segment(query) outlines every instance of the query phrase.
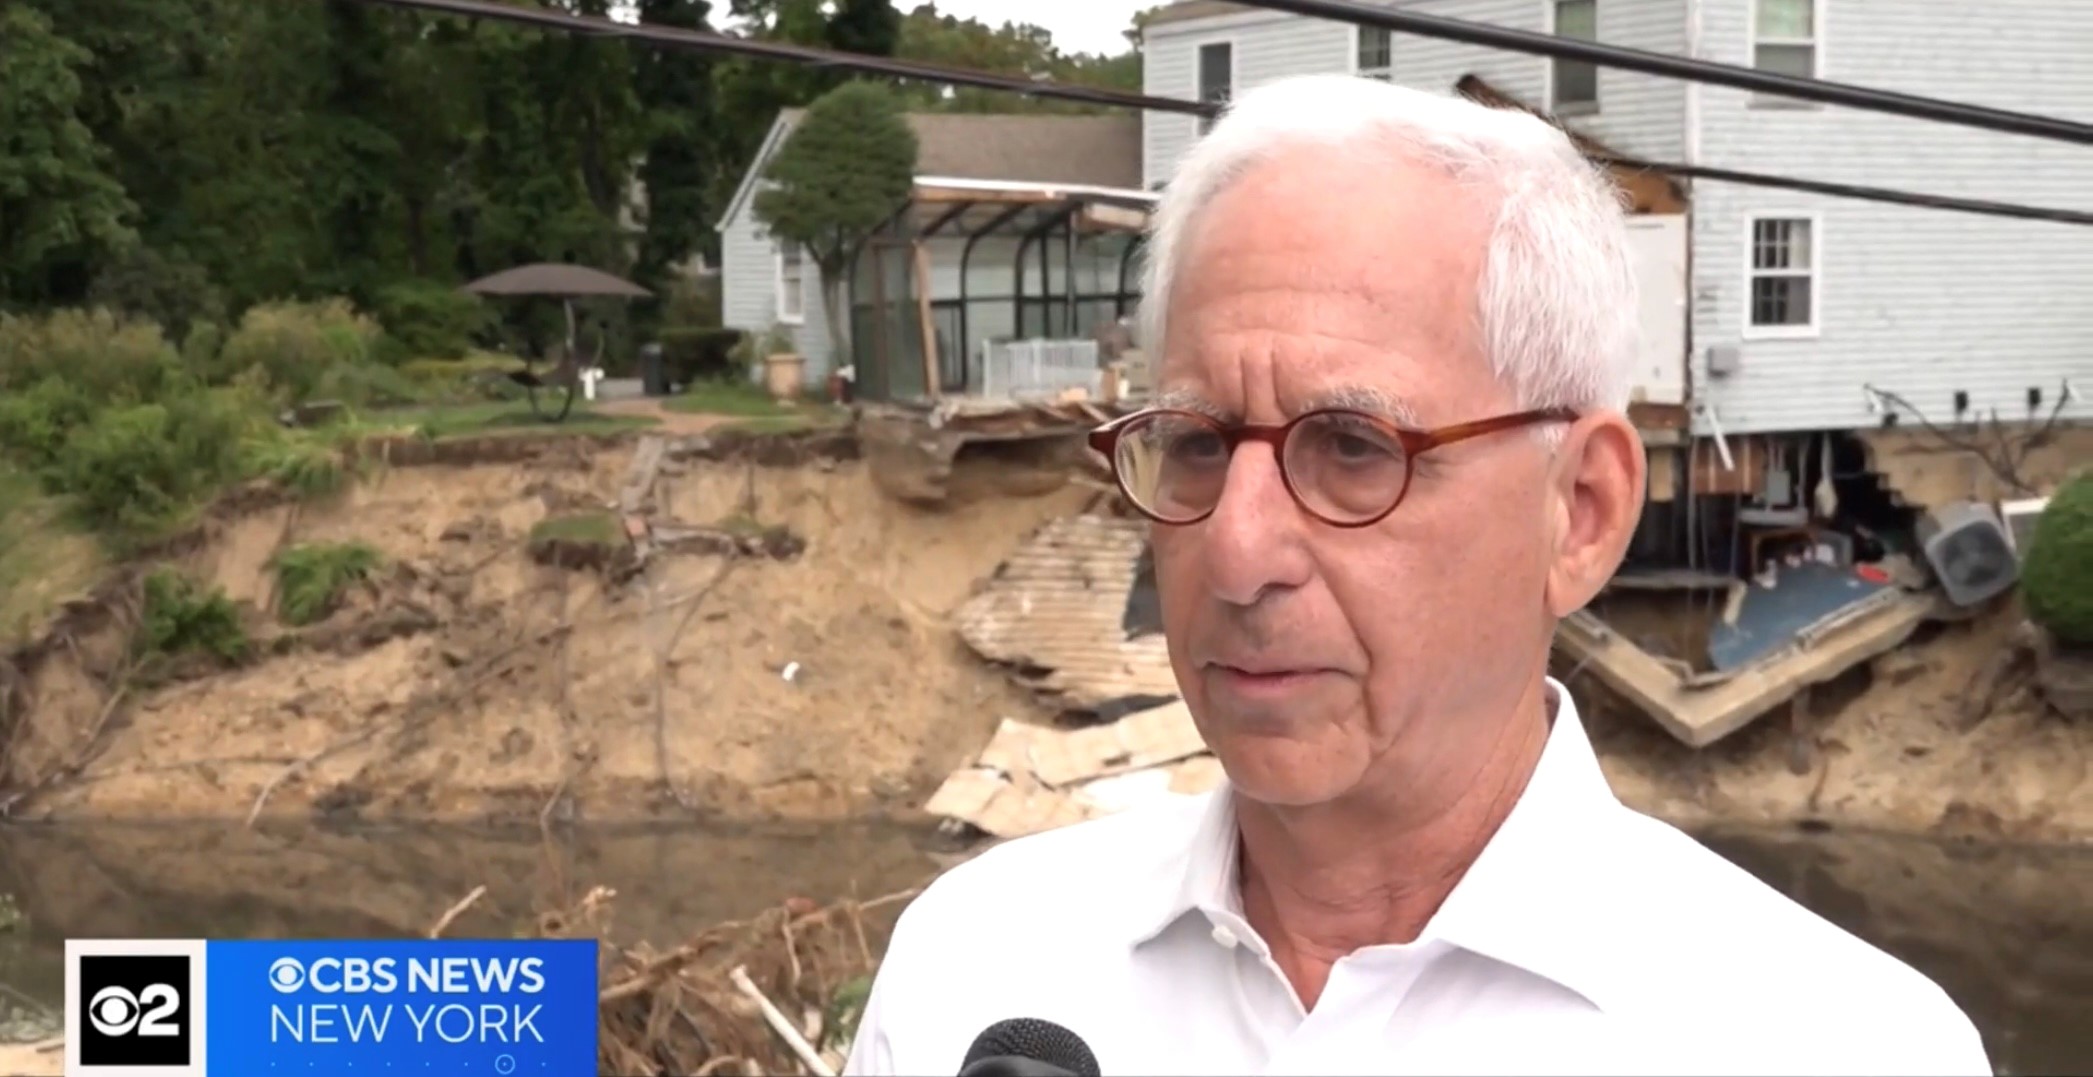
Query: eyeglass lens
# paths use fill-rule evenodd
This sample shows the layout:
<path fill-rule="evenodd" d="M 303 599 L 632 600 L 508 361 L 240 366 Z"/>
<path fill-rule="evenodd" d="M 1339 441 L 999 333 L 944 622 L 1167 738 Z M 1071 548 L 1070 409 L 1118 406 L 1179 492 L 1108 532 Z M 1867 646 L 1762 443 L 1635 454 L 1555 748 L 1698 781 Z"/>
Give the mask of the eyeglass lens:
<path fill-rule="evenodd" d="M 1409 472 L 1404 448 L 1391 432 L 1366 416 L 1344 412 L 1322 412 L 1308 415 L 1292 427 L 1280 452 L 1280 464 L 1295 494 L 1311 512 L 1335 523 L 1365 521 L 1386 512 L 1403 493 Z M 1138 508 L 1164 521 L 1191 521 L 1213 511 L 1223 493 L 1235 439 L 1214 423 L 1191 415 L 1164 413 L 1139 419 L 1122 431 L 1117 444 L 1117 469 Z"/>

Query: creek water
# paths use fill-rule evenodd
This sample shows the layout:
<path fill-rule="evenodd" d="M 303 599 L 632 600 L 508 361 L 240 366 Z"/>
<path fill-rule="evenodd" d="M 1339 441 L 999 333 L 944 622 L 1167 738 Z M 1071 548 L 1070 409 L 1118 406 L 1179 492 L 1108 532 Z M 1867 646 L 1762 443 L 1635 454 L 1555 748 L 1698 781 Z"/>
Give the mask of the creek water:
<path fill-rule="evenodd" d="M 921 884 L 937 871 L 938 839 L 925 831 L 886 824 L 809 827 L 692 826 L 588 829 L 559 835 L 432 828 L 250 830 L 233 825 L 71 825 L 0 830 L 0 926 L 0 1037 L 22 1041 L 51 1034 L 62 994 L 65 937 L 309 937 L 420 934 L 471 889 L 484 885 L 487 893 L 453 923 L 452 935 L 508 935 L 598 884 L 617 890 L 612 934 L 666 944 L 712 923 L 742 917 L 792 897 L 875 896 Z M 1842 926 L 1907 960 L 1939 982 L 1979 1024 L 2000 1074 L 2085 1073 L 2093 1068 L 2093 850 L 1956 845 L 1870 835 L 1730 832 L 1701 835 L 1713 848 Z"/>

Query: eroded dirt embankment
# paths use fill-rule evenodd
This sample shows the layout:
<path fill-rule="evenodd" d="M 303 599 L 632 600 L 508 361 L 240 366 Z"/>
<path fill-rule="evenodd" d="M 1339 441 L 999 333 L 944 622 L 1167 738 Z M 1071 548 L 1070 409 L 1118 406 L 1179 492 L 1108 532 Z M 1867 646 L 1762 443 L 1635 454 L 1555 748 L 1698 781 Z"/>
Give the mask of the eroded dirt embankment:
<path fill-rule="evenodd" d="M 980 497 L 930 513 L 882 499 L 856 460 L 749 449 L 728 460 L 684 460 L 663 466 L 654 493 L 656 520 L 785 529 L 805 544 L 791 559 L 690 552 L 657 554 L 639 577 L 545 565 L 527 551 L 530 530 L 546 517 L 616 506 L 635 450 L 630 441 L 500 449 L 497 461 L 396 460 L 329 502 L 230 506 L 177 559 L 192 574 L 221 586 L 248 610 L 263 656 L 235 669 L 148 688 L 124 681 L 129 622 L 120 608 L 77 609 L 61 632 L 14 666 L 16 724 L 7 777 L 17 816 L 76 818 L 339 816 L 522 820 L 688 816 L 691 812 L 837 817 L 921 795 L 1005 716 L 1028 715 L 1036 705 L 952 638 L 945 615 L 1038 522 L 1077 509 L 1091 491 L 1065 486 L 1024 497 Z M 325 622 L 292 632 L 270 625 L 274 555 L 292 543 L 353 542 L 375 546 L 385 565 Z"/>

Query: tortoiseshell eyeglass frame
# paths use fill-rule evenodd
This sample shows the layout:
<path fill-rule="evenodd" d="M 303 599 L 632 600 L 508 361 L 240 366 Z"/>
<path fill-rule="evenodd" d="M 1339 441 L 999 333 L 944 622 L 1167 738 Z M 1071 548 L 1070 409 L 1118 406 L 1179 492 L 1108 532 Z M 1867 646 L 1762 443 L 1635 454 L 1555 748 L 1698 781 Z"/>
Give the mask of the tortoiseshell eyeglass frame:
<path fill-rule="evenodd" d="M 1088 445 L 1106 458 L 1122 496 L 1139 512 L 1154 522 L 1170 526 L 1189 526 L 1211 517 L 1219 501 L 1198 514 L 1178 519 L 1157 514 L 1131 491 L 1121 468 L 1117 452 L 1124 431 L 1166 416 L 1206 426 L 1224 439 L 1230 458 L 1244 441 L 1263 443 L 1272 449 L 1284 485 L 1295 502 L 1312 517 L 1328 525 L 1345 529 L 1365 527 L 1381 522 L 1404 501 L 1414 478 L 1415 461 L 1423 454 L 1462 441 L 1547 422 L 1575 422 L 1581 415 L 1569 408 L 1536 409 L 1424 430 L 1409 429 L 1372 413 L 1346 408 L 1325 408 L 1305 412 L 1282 424 L 1229 424 L 1198 412 L 1172 408 L 1149 408 L 1123 416 L 1090 431 Z M 1400 487 L 1388 506 L 1361 520 L 1334 518 L 1316 510 L 1303 495 L 1285 461 L 1285 447 L 1291 434 L 1305 421 L 1334 415 L 1373 426 L 1400 446 L 1404 453 L 1405 473 Z"/>

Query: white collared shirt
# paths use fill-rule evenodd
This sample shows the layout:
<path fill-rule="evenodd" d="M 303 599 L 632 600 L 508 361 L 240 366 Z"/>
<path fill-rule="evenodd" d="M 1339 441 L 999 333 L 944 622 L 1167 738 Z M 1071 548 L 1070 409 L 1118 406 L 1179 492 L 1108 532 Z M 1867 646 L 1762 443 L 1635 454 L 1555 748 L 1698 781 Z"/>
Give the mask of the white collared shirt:
<path fill-rule="evenodd" d="M 1973 1024 L 1937 986 L 1910 968 L 1805 909 L 1674 828 L 1622 806 L 1609 789 L 1566 690 L 1549 681 L 1558 712 L 1536 769 L 1515 808 L 1415 943 L 1365 947 L 1337 961 L 1313 1010 L 1305 1011 L 1242 912 L 1236 878 L 1237 834 L 1228 790 L 1157 805 L 1005 843 L 941 876 L 899 918 L 845 1068 L 848 1074 L 956 1074 L 975 1035 L 999 1019 L 1030 1016 L 1060 1023 L 1090 1043 L 1105 1077 L 1151 1074 L 1933 1074 L 1969 1077 L 1993 1073 Z"/>

